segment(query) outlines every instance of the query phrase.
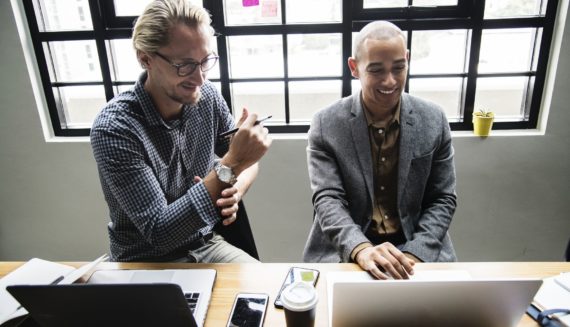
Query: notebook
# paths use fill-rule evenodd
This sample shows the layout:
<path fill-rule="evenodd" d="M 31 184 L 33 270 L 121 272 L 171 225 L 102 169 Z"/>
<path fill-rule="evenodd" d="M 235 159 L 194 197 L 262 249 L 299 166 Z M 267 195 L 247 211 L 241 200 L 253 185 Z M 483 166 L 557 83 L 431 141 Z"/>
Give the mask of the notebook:
<path fill-rule="evenodd" d="M 94 273 L 86 284 L 56 285 L 12 285 L 6 289 L 27 309 L 33 318 L 43 326 L 155 326 L 159 325 L 180 326 L 203 326 L 209 304 L 216 275 L 216 271 L 212 269 L 175 269 L 171 270 L 101 270 Z"/>
<path fill-rule="evenodd" d="M 374 280 L 357 273 L 352 279 L 345 273 L 341 276 L 327 276 L 329 297 L 329 325 L 334 327 L 351 326 L 474 326 L 503 327 L 516 326 L 520 321 L 526 309 L 543 282 L 539 279 L 492 279 L 450 278 L 440 278 L 428 279 L 422 278 L 407 280 Z"/>

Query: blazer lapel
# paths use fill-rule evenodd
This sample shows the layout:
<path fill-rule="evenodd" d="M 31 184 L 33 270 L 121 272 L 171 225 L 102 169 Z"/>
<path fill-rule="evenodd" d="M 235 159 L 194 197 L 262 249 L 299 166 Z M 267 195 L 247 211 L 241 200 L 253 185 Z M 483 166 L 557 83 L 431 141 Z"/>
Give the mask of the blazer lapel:
<path fill-rule="evenodd" d="M 368 192 L 370 200 L 373 201 L 373 183 L 372 156 L 370 147 L 370 143 L 366 121 L 360 99 L 360 94 L 353 96 L 351 108 L 351 118 L 349 119 L 354 147 L 356 151 L 361 169 Z"/>
<path fill-rule="evenodd" d="M 400 149 L 399 151 L 398 186 L 398 208 L 401 208 L 401 201 L 404 189 L 406 186 L 407 178 L 412 160 L 414 155 L 414 137 L 417 137 L 414 125 L 415 125 L 415 115 L 412 108 L 406 100 L 406 95 L 402 94 L 400 120 L 401 124 L 399 145 Z"/>

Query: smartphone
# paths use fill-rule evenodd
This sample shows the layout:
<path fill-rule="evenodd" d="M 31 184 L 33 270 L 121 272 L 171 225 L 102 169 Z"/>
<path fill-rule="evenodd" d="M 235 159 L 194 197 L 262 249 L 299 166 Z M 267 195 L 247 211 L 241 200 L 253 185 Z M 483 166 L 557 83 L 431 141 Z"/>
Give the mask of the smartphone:
<path fill-rule="evenodd" d="M 287 274 L 285 279 L 274 302 L 274 306 L 277 308 L 283 308 L 281 300 L 281 294 L 284 289 L 291 284 L 297 281 L 304 281 L 310 283 L 314 286 L 316 286 L 319 274 L 319 270 L 305 268 L 295 267 L 291 267 Z"/>
<path fill-rule="evenodd" d="M 227 325 L 227 327 L 259 327 L 263 326 L 267 306 L 269 298 L 267 294 L 259 293 L 238 293 L 235 298 Z"/>

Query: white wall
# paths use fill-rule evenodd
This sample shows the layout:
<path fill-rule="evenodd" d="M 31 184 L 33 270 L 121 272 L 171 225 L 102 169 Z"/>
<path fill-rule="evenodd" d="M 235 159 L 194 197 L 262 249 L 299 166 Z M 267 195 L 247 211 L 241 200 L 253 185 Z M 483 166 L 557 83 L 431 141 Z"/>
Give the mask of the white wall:
<path fill-rule="evenodd" d="M 0 260 L 24 260 L 34 257 L 56 260 L 89 260 L 108 250 L 108 241 L 106 232 L 107 208 L 102 196 L 94 160 L 88 143 L 46 143 L 43 138 L 38 114 L 10 2 L 0 0 Z M 538 261 L 561 260 L 566 243 L 570 237 L 570 183 L 568 170 L 570 166 L 570 98 L 569 91 L 570 51 L 569 28 L 567 23 L 561 53 L 546 136 L 492 137 L 485 140 L 471 137 L 454 138 L 458 184 L 459 205 L 451 230 L 460 261 Z M 262 260 L 273 262 L 300 262 L 302 250 L 312 220 L 312 211 L 305 153 L 306 140 L 275 140 L 272 147 L 262 162 L 260 176 L 245 199 Z"/>

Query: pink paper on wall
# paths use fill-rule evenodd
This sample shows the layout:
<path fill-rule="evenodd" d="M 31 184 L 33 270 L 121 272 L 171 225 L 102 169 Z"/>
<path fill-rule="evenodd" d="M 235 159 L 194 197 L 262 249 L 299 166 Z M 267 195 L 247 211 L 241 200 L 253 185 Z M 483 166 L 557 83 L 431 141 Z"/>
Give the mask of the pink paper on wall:
<path fill-rule="evenodd" d="M 267 0 L 262 3 L 262 17 L 276 17 L 277 15 L 277 1 L 275 0 Z"/>
<path fill-rule="evenodd" d="M 259 4 L 259 0 L 242 0 L 242 5 L 245 7 L 254 6 L 258 6 Z"/>

